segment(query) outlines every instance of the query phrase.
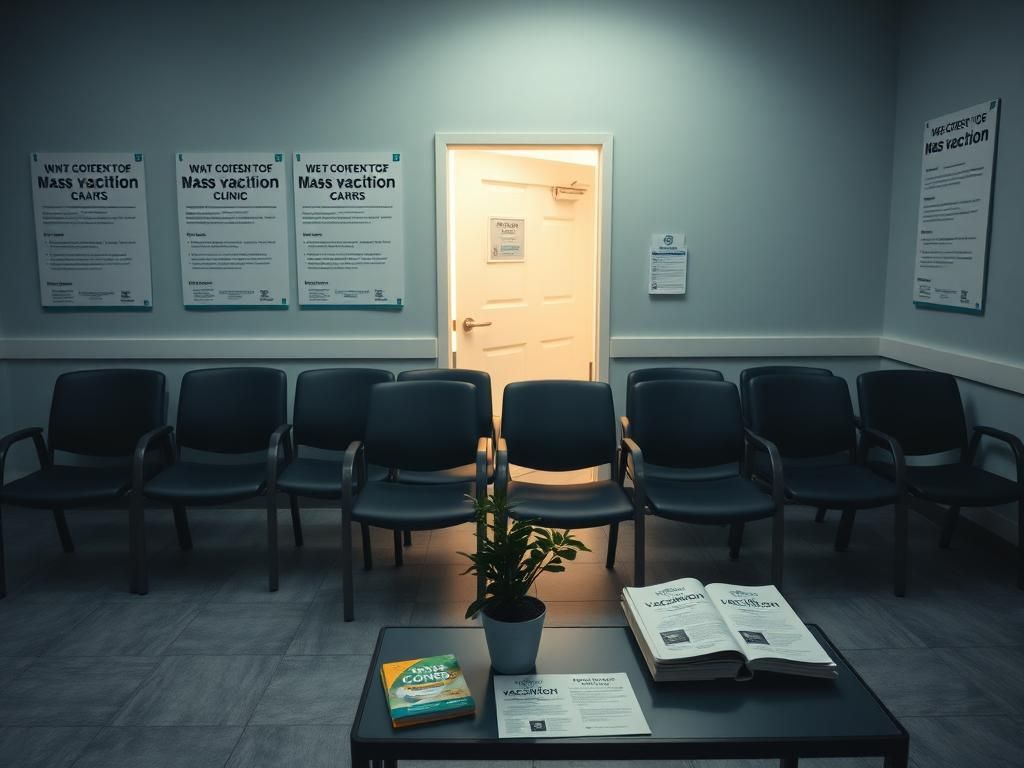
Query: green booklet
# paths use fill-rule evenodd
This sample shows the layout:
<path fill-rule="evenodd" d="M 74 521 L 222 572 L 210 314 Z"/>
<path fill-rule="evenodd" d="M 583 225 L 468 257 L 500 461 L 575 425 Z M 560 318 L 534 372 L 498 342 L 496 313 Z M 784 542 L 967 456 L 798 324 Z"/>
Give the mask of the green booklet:
<path fill-rule="evenodd" d="M 456 658 L 453 654 L 382 663 L 381 674 L 393 726 L 397 728 L 440 720 L 470 715 L 475 712 L 475 704 Z"/>

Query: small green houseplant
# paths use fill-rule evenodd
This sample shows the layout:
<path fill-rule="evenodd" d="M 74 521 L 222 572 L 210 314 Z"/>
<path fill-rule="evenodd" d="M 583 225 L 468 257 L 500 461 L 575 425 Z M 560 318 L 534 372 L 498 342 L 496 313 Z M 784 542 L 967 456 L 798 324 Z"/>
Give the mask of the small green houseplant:
<path fill-rule="evenodd" d="M 472 562 L 464 574 L 484 575 L 485 592 L 468 606 L 466 619 L 481 614 L 493 667 L 499 672 L 518 674 L 533 668 L 546 609 L 544 603 L 528 593 L 541 573 L 564 572 L 566 562 L 575 560 L 578 552 L 591 550 L 568 530 L 560 531 L 534 525 L 530 520 L 509 519 L 510 505 L 504 496 L 487 495 L 481 498 L 471 497 L 478 523 L 482 526 L 477 553 L 459 552 Z"/>

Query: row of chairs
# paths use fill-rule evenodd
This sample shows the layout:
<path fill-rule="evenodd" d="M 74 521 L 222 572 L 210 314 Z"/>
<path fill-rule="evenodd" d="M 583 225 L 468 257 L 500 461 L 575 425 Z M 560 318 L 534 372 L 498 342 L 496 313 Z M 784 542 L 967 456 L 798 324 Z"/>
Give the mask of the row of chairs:
<path fill-rule="evenodd" d="M 473 519 L 463 494 L 480 493 L 493 479 L 498 493 L 507 493 L 517 515 L 560 527 L 610 526 L 607 565 L 614 563 L 619 521 L 635 521 L 635 583 L 644 583 L 644 512 L 684 521 L 730 525 L 730 554 L 738 556 L 745 521 L 773 517 L 773 581 L 782 581 L 782 511 L 786 501 L 844 510 L 836 547 L 845 548 L 856 509 L 893 503 L 896 508 L 896 593 L 906 587 L 906 489 L 925 498 L 950 504 L 951 515 L 942 540 L 947 545 L 958 507 L 1018 501 L 1024 517 L 1021 441 L 994 429 L 977 427 L 969 445 L 955 379 L 922 370 L 873 372 L 858 379 L 862 423 L 854 421 L 846 382 L 825 370 L 777 366 L 743 371 L 739 392 L 716 371 L 674 368 L 644 369 L 630 373 L 618 457 L 610 387 L 595 382 L 521 382 L 505 388 L 501 437 L 495 442 L 489 379 L 481 372 L 431 369 L 398 374 L 372 369 L 334 369 L 304 372 L 297 381 L 293 425 L 286 424 L 286 380 L 283 372 L 261 367 L 196 370 L 183 377 L 176 429 L 164 426 L 164 376 L 154 371 L 87 371 L 61 375 L 55 387 L 47 443 L 38 427 L 0 439 L 0 472 L 14 442 L 34 440 L 41 471 L 2 486 L 0 502 L 53 510 L 65 551 L 73 550 L 64 508 L 109 503 L 128 493 L 133 592 L 147 592 L 144 526 L 146 498 L 171 504 L 181 548 L 192 547 L 185 505 L 215 505 L 266 494 L 269 587 L 277 589 L 277 492 L 289 494 L 295 543 L 302 544 L 298 496 L 341 500 L 346 620 L 352 618 L 351 522 L 362 523 L 364 568 L 371 567 L 368 524 L 393 529 L 396 562 L 402 562 L 402 531 L 448 526 Z M 551 472 L 611 464 L 614 480 L 559 487 L 511 481 L 509 463 Z M 1013 448 L 1019 468 L 1016 483 L 972 466 L 981 435 L 1002 439 Z M 133 455 L 132 467 L 87 468 L 54 463 L 54 451 L 109 457 Z M 921 454 L 960 448 L 960 460 L 951 471 L 904 466 L 903 453 Z M 182 449 L 223 454 L 266 452 L 261 462 L 212 463 L 182 456 Z M 890 453 L 888 463 L 867 462 L 869 447 L 878 445 Z M 622 487 L 628 474 L 636 488 L 631 498 Z"/>

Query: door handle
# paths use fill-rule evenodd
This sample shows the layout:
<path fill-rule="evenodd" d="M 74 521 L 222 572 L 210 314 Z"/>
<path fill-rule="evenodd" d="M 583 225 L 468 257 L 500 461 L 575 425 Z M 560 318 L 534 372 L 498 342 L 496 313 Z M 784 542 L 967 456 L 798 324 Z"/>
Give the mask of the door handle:
<path fill-rule="evenodd" d="M 468 332 L 477 327 L 486 327 L 492 325 L 492 321 L 480 322 L 475 322 L 472 317 L 466 317 L 462 323 L 464 331 Z"/>

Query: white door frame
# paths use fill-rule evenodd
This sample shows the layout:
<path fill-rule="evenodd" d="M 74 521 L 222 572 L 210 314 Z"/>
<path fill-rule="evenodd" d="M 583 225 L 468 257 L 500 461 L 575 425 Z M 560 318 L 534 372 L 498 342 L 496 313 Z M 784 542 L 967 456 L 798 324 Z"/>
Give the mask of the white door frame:
<path fill-rule="evenodd" d="M 556 147 L 595 146 L 600 148 L 598 166 L 596 170 L 597 222 L 598 273 L 595 299 L 597 306 L 595 380 L 607 382 L 609 362 L 609 317 L 611 250 L 612 163 L 612 135 L 608 133 L 435 133 L 435 154 L 437 266 L 437 350 L 439 367 L 451 368 L 451 327 L 448 313 L 450 284 L 449 259 L 448 154 L 451 146 L 521 146 Z"/>

